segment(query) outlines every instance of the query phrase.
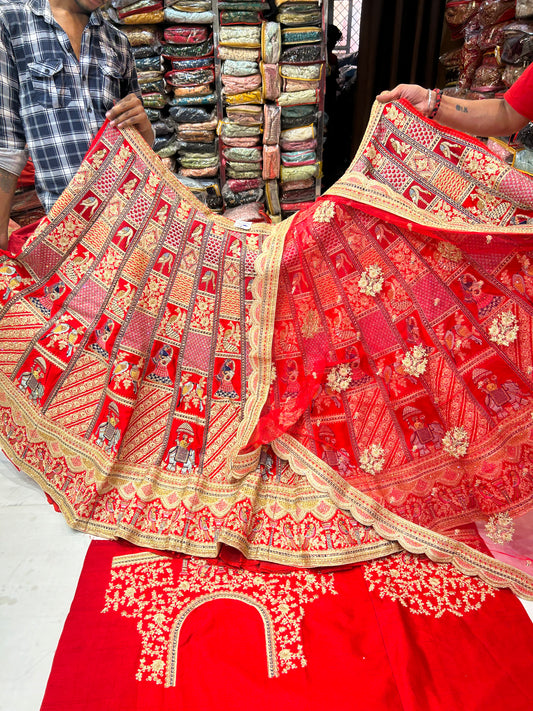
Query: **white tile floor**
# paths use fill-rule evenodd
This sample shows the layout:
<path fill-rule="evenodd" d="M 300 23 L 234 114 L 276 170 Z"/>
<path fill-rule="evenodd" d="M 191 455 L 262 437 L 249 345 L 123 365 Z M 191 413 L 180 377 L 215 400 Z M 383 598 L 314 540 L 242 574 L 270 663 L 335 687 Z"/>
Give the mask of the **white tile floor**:
<path fill-rule="evenodd" d="M 91 539 L 88 535 L 72 531 L 48 503 L 40 489 L 27 477 L 15 469 L 0 452 L 0 711 L 38 711 L 41 702 L 56 646 L 75 591 L 84 556 Z M 524 605 L 533 621 L 533 601 Z"/>

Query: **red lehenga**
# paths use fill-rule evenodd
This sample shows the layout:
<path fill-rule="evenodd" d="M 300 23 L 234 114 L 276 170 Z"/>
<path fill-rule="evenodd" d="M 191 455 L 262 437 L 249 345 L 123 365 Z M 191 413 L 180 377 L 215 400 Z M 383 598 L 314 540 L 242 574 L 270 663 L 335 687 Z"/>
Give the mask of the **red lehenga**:
<path fill-rule="evenodd" d="M 250 557 L 296 567 L 328 567 L 375 559 L 403 550 L 420 553 L 533 598 L 533 577 L 484 555 L 471 523 L 485 520 L 500 538 L 510 537 L 512 518 L 532 508 L 533 322 L 533 236 L 533 182 L 498 160 L 480 142 L 441 129 L 403 104 L 375 107 L 363 145 L 346 175 L 313 206 L 278 225 L 239 226 L 207 211 L 161 164 L 134 131 L 121 133 L 106 125 L 96 137 L 77 175 L 16 258 L 5 256 L 0 267 L 2 308 L 0 323 L 0 437 L 7 456 L 41 485 L 75 528 L 153 548 L 213 557 L 224 543 Z"/>

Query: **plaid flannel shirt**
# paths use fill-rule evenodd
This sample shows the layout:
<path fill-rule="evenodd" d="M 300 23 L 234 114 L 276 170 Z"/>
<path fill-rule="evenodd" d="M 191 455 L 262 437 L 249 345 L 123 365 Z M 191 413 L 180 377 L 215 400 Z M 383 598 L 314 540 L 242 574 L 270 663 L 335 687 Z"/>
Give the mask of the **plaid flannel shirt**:
<path fill-rule="evenodd" d="M 140 94 L 135 65 L 128 41 L 124 34 L 104 20 L 99 9 L 93 12 L 83 33 L 80 60 L 76 57 L 66 34 L 54 19 L 47 0 L 4 0 L 0 5 L 0 156 L 19 157 L 28 149 L 36 168 L 36 190 L 47 211 L 76 172 L 94 136 L 105 119 L 105 114 L 115 102 L 132 92 Z"/>

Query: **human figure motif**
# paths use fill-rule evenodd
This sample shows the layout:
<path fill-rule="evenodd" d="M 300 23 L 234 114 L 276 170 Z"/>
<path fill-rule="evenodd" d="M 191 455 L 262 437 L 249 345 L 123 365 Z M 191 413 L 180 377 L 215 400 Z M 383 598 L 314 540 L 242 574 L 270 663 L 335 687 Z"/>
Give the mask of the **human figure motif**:
<path fill-rule="evenodd" d="M 337 467 L 339 462 L 336 441 L 336 437 L 332 429 L 327 424 L 322 424 L 319 428 L 319 438 L 323 448 L 322 456 L 321 457 L 324 462 L 333 468 Z"/>
<path fill-rule="evenodd" d="M 410 438 L 410 442 L 413 452 L 417 452 L 421 457 L 430 454 L 430 450 L 429 445 L 433 445 L 434 449 L 438 450 L 442 448 L 442 440 L 445 434 L 445 430 L 439 422 L 433 421 L 428 424 L 425 423 L 426 417 L 419 409 L 411 406 L 403 408 L 402 417 L 412 431 Z"/>
<path fill-rule="evenodd" d="M 96 445 L 103 448 L 108 453 L 117 453 L 117 446 L 120 440 L 121 431 L 118 427 L 119 419 L 119 412 L 118 407 L 115 402 L 111 401 L 108 407 L 107 420 L 99 425 L 97 430 L 98 434 Z"/>
<path fill-rule="evenodd" d="M 465 302 L 471 302 L 476 304 L 479 318 L 483 318 L 489 314 L 491 310 L 495 308 L 501 300 L 501 296 L 488 294 L 483 292 L 483 286 L 484 282 L 467 272 L 459 277 L 459 281 L 464 292 L 464 298 Z"/>
<path fill-rule="evenodd" d="M 287 383 L 286 389 L 281 396 L 282 401 L 298 397 L 301 388 L 298 380 L 299 370 L 296 361 L 291 359 L 292 360 L 287 361 L 285 368 L 286 370 L 285 375 L 281 377 L 282 381 Z"/>
<path fill-rule="evenodd" d="M 195 464 L 195 451 L 189 448 L 194 440 L 194 431 L 192 427 L 188 422 L 184 422 L 178 427 L 177 432 L 176 442 L 175 446 L 170 449 L 163 463 L 166 469 L 170 471 L 176 471 L 177 465 L 181 465 L 182 472 L 183 474 L 191 472 Z"/>
<path fill-rule="evenodd" d="M 215 397 L 234 399 L 238 397 L 238 393 L 235 390 L 232 381 L 235 374 L 235 361 L 231 359 L 226 359 L 220 369 L 219 372 L 215 377 L 221 383 L 218 389 L 214 394 Z"/>
<path fill-rule="evenodd" d="M 38 356 L 31 367 L 30 371 L 23 372 L 20 378 L 19 387 L 20 390 L 28 394 L 30 400 L 35 404 L 41 405 L 41 399 L 44 394 L 44 387 L 39 381 L 43 378 L 46 372 L 46 361 L 40 356 Z"/>
<path fill-rule="evenodd" d="M 30 300 L 45 316 L 50 317 L 54 302 L 64 293 L 66 286 L 61 280 L 52 285 L 45 287 L 43 296 L 39 297 L 30 297 Z"/>
<path fill-rule="evenodd" d="M 507 380 L 500 385 L 496 374 L 484 368 L 475 368 L 472 374 L 473 381 L 481 391 L 485 393 L 485 403 L 491 412 L 496 415 L 498 419 L 504 419 L 509 413 L 509 409 L 517 410 L 523 405 L 527 404 L 528 400 L 517 383 L 511 380 Z"/>
<path fill-rule="evenodd" d="M 160 348 L 152 359 L 156 367 L 147 377 L 146 379 L 155 382 L 166 385 L 173 385 L 172 380 L 169 375 L 168 368 L 173 356 L 173 348 L 169 345 L 165 344 Z"/>
<path fill-rule="evenodd" d="M 96 342 L 92 343 L 89 347 L 103 357 L 108 359 L 109 354 L 106 348 L 106 344 L 114 329 L 115 323 L 109 318 L 101 328 L 95 330 L 95 334 L 97 338 Z"/>

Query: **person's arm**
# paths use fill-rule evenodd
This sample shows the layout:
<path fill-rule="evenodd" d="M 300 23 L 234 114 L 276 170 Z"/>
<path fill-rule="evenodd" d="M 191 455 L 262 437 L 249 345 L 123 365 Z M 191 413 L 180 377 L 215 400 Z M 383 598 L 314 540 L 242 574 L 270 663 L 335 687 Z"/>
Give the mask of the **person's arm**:
<path fill-rule="evenodd" d="M 106 118 L 108 118 L 113 126 L 120 128 L 129 127 L 134 127 L 138 130 L 149 145 L 152 146 L 154 139 L 154 133 L 150 122 L 140 99 L 133 92 L 116 103 L 114 107 L 106 113 Z"/>
<path fill-rule="evenodd" d="M 8 245 L 8 229 L 11 207 L 13 198 L 16 188 L 18 177 L 11 173 L 0 168 L 0 249 L 7 249 Z"/>
<path fill-rule="evenodd" d="M 5 28 L 2 24 L 0 30 L 0 248 L 6 249 L 8 242 L 8 229 L 10 212 L 18 178 L 27 160 L 26 143 L 23 127 L 20 119 L 19 94 L 19 84 L 17 71 L 11 49 L 9 36 Z"/>
<path fill-rule="evenodd" d="M 462 131 L 477 136 L 508 136 L 524 127 L 528 122 L 528 118 L 515 111 L 504 99 L 471 100 L 458 99 L 443 94 L 437 113 L 433 118 L 440 123 L 456 130 Z M 436 98 L 436 92 L 417 85 L 400 84 L 391 91 L 385 91 L 378 95 L 377 100 L 383 103 L 403 98 L 407 99 L 420 113 L 427 116 L 434 110 Z"/>

